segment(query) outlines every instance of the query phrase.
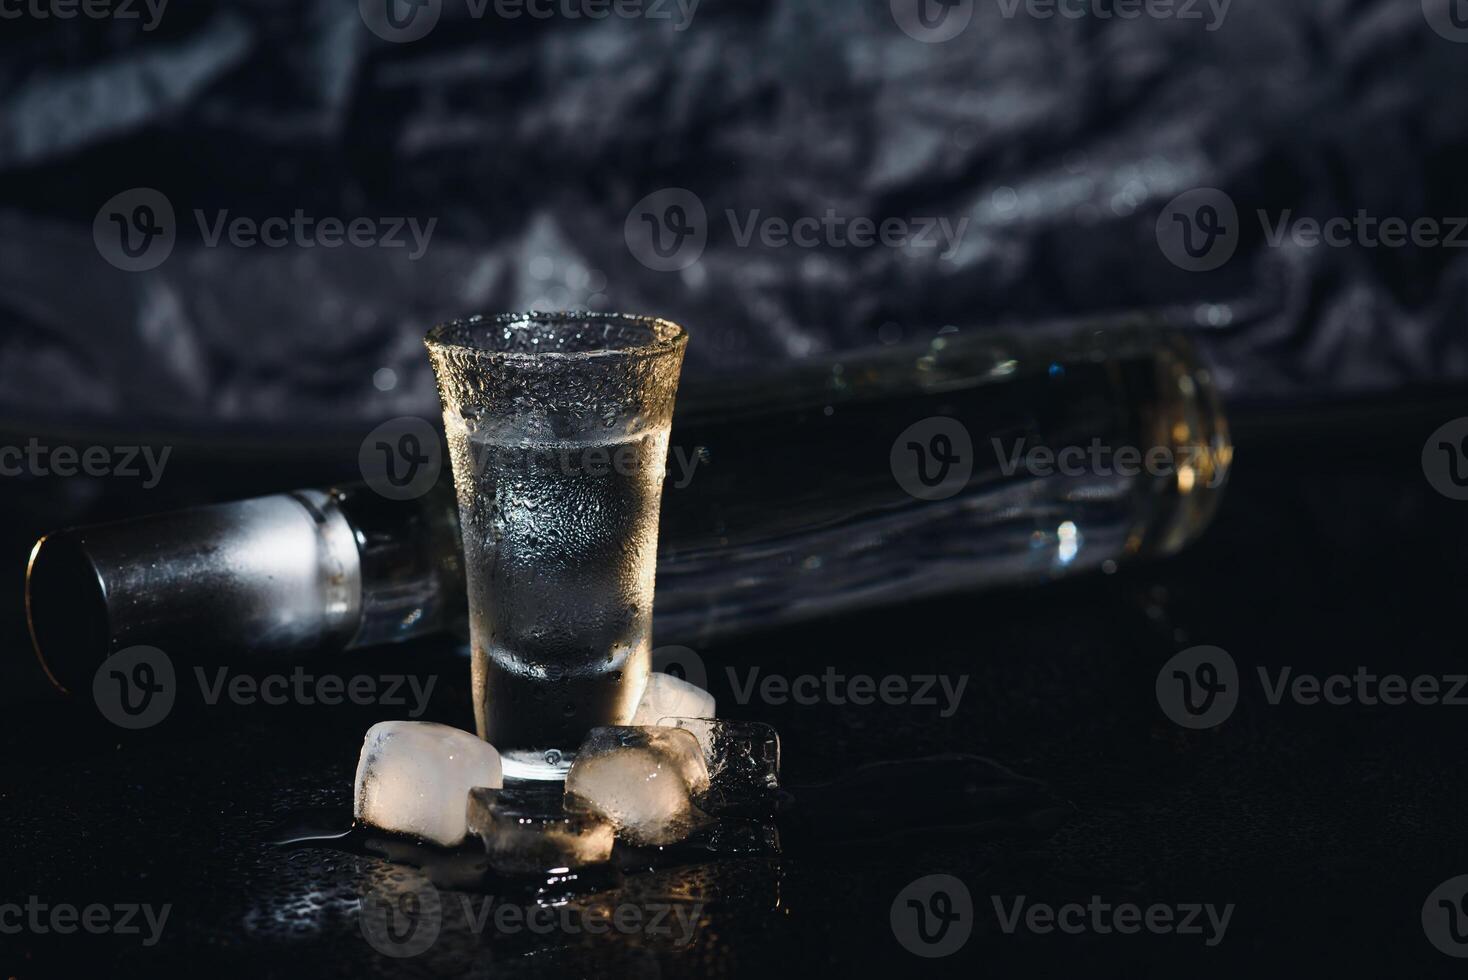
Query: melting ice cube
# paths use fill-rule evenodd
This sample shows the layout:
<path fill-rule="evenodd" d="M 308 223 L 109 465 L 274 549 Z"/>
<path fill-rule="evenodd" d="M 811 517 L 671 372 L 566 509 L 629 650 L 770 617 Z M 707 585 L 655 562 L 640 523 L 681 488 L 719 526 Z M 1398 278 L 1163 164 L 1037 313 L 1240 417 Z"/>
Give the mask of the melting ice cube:
<path fill-rule="evenodd" d="M 630 843 L 640 845 L 663 845 L 677 842 L 706 819 L 693 805 L 693 796 L 709 790 L 709 776 L 702 752 L 695 736 L 679 728 L 625 726 L 593 729 L 578 751 L 566 782 L 566 799 L 570 809 L 589 809 L 615 824 L 618 834 Z"/>
<path fill-rule="evenodd" d="M 638 726 L 654 726 L 660 724 L 659 719 L 670 717 L 712 718 L 716 716 L 716 703 L 713 695 L 692 683 L 663 672 L 655 672 L 650 674 L 631 724 Z"/>
<path fill-rule="evenodd" d="M 686 730 L 696 738 L 703 753 L 711 785 L 705 804 L 715 808 L 763 803 L 769 800 L 771 792 L 779 789 L 780 743 L 776 730 L 766 723 L 720 720 L 708 718 L 662 718 L 658 724 Z"/>
<path fill-rule="evenodd" d="M 613 826 L 597 813 L 565 809 L 559 786 L 553 791 L 517 787 L 500 789 L 476 788 L 469 793 L 468 830 L 483 839 L 491 867 L 504 873 L 523 874 L 572 869 L 607 862 L 615 840 Z"/>
<path fill-rule="evenodd" d="M 356 773 L 354 791 L 354 816 L 357 820 L 388 831 L 409 834 L 445 846 L 455 846 L 465 840 L 467 796 L 472 787 L 500 787 L 503 782 L 501 760 L 496 749 L 473 734 L 432 722 L 392 721 L 375 724 L 366 734 Z"/>

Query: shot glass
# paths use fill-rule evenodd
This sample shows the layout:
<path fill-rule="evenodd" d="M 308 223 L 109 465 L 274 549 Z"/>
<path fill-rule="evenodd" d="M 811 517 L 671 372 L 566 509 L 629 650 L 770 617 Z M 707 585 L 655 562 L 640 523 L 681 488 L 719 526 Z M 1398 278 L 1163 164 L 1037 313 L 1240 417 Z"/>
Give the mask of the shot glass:
<path fill-rule="evenodd" d="M 629 723 L 648 677 L 660 501 L 674 404 L 686 341 L 682 327 L 660 319 L 600 313 L 530 313 L 456 320 L 431 329 L 426 341 L 439 386 L 461 520 L 469 603 L 474 707 L 478 733 L 501 751 L 507 777 L 563 779 L 575 751 L 590 728 Z"/>

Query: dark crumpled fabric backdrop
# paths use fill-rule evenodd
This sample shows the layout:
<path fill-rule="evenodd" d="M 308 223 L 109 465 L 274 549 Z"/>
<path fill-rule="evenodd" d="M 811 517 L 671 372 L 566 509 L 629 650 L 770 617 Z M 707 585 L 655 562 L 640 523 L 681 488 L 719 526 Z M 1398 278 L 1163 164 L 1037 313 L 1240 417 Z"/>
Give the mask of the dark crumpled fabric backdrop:
<path fill-rule="evenodd" d="M 975 0 L 971 26 L 947 43 L 925 44 L 899 30 L 887 0 L 703 0 L 685 30 L 666 20 L 474 19 L 463 0 L 445 0 L 437 28 L 413 44 L 375 37 L 350 0 L 257 0 L 212 6 L 175 0 L 151 33 L 132 20 L 5 21 L 0 41 L 0 409 L 13 421 L 152 422 L 194 428 L 344 425 L 437 407 L 420 337 L 430 322 L 467 311 L 589 306 L 669 315 L 692 329 L 688 376 L 762 369 L 773 362 L 961 329 L 1132 309 L 1170 309 L 1202 335 L 1225 388 L 1238 401 L 1290 401 L 1468 377 L 1468 267 L 1462 250 L 1268 247 L 1254 211 L 1442 218 L 1467 213 L 1468 48 L 1432 31 L 1417 0 L 1235 0 L 1218 31 L 1194 20 L 1004 17 L 996 0 Z M 204 248 L 193 210 L 232 216 L 436 217 L 428 252 L 415 262 L 400 248 Z M 726 209 L 792 219 L 805 215 L 970 219 L 959 250 L 741 248 L 722 216 Z M 1226 189 L 1242 212 L 1239 254 L 1215 273 L 1186 273 L 1165 260 L 1153 231 L 1161 209 L 1179 193 L 1202 185 Z M 629 208 L 667 186 L 692 189 L 711 215 L 708 249 L 689 271 L 655 272 L 634 259 L 623 235 Z M 122 272 L 100 258 L 92 222 L 109 197 L 136 186 L 163 191 L 179 215 L 177 248 L 152 272 Z"/>

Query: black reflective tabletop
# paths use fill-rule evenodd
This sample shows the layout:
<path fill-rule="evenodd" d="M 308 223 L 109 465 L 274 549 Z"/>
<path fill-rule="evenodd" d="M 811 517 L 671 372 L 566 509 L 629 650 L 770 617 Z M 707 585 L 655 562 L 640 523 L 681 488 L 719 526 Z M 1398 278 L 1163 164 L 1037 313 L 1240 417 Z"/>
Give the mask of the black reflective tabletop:
<path fill-rule="evenodd" d="M 1468 849 L 1458 837 L 1467 794 L 1459 766 L 1468 701 L 1462 625 L 1468 505 L 1441 494 L 1423 474 L 1423 440 L 1451 416 L 1454 395 L 1409 409 L 1372 406 L 1278 420 L 1240 433 L 1236 473 L 1217 522 L 1198 545 L 1173 560 L 1049 586 L 958 596 L 761 632 L 699 652 L 724 716 L 770 722 L 781 732 L 787 801 L 780 818 L 781 851 L 630 871 L 568 889 L 535 924 L 502 910 L 524 897 L 454 878 L 451 860 L 423 869 L 385 859 L 394 842 L 275 844 L 283 826 L 348 820 L 356 754 L 369 724 L 416 715 L 469 728 L 467 660 L 451 641 L 371 651 L 272 670 L 312 692 L 322 677 L 369 678 L 377 703 L 332 705 L 297 695 L 278 705 L 222 693 L 217 668 L 181 678 L 178 701 L 164 722 L 135 732 L 107 723 L 87 696 L 66 702 L 41 692 L 15 629 L 6 632 L 8 699 L 0 783 L 0 965 L 5 975 L 498 976 L 1233 976 L 1244 970 L 1353 975 L 1448 975 L 1468 948 Z M 437 906 L 430 936 L 410 937 L 412 903 L 387 944 L 363 923 L 363 904 L 412 891 L 428 880 Z M 12 495 L 13 546 L 50 516 L 30 488 Z M 259 682 L 272 669 L 228 666 L 225 681 Z"/>

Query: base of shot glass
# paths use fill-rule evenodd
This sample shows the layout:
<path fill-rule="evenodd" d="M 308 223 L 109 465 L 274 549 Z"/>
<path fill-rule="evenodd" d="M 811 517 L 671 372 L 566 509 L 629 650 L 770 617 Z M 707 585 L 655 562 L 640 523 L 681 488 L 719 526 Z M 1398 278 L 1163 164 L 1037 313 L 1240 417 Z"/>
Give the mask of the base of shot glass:
<path fill-rule="evenodd" d="M 510 779 L 545 782 L 556 781 L 564 782 L 574 760 L 574 754 L 556 750 L 520 749 L 500 752 L 504 777 Z"/>

